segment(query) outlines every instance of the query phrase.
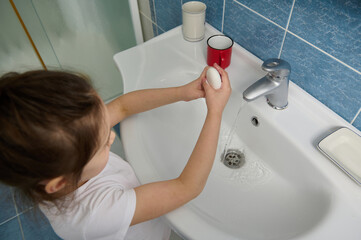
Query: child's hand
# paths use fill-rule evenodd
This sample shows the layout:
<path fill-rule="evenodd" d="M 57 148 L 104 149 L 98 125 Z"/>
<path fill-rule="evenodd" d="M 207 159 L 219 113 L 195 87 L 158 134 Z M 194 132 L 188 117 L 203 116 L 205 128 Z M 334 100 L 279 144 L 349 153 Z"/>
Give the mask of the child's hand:
<path fill-rule="evenodd" d="M 206 73 L 209 67 L 207 67 L 209 66 L 205 67 L 199 78 L 198 78 L 190 83 L 185 85 L 181 87 L 182 89 L 182 94 L 184 94 L 183 100 L 185 101 L 189 101 L 204 97 L 205 97 L 205 93 L 203 88 L 202 85 L 202 80 L 205 79 L 206 75 Z"/>
<path fill-rule="evenodd" d="M 222 82 L 221 87 L 220 89 L 215 89 L 207 83 L 206 79 L 202 77 L 202 85 L 205 91 L 205 95 L 208 111 L 209 113 L 222 114 L 223 110 L 227 103 L 232 90 L 230 84 L 227 72 L 220 67 L 219 65 L 215 64 L 214 65 L 214 66 L 217 70 L 220 73 Z"/>

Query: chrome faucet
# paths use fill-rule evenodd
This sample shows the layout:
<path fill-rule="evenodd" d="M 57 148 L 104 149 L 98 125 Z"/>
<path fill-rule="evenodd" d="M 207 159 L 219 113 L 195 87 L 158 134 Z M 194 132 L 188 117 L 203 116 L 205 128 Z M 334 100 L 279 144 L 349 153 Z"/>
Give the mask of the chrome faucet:
<path fill-rule="evenodd" d="M 262 65 L 262 69 L 267 72 L 266 76 L 260 79 L 249 87 L 243 92 L 243 98 L 249 102 L 254 100 L 262 96 L 266 96 L 267 102 L 272 108 L 280 110 L 286 108 L 288 104 L 288 95 L 289 77 L 291 70 L 290 64 L 285 60 L 274 58 L 272 58 L 265 61 Z"/>

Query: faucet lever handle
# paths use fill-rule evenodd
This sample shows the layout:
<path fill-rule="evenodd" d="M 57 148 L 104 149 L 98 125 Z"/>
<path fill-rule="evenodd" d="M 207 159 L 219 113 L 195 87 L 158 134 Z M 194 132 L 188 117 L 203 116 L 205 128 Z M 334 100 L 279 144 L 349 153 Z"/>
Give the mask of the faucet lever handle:
<path fill-rule="evenodd" d="M 291 70 L 291 68 L 290 64 L 286 61 L 281 59 L 275 58 L 270 58 L 272 59 L 267 59 L 262 65 L 262 69 L 267 72 L 280 77 L 286 77 L 290 74 Z"/>

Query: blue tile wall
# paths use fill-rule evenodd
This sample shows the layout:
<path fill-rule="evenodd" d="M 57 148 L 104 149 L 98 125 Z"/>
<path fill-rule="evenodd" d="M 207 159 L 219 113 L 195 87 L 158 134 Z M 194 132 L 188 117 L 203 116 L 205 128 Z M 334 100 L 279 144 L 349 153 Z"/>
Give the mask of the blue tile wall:
<path fill-rule="evenodd" d="M 113 128 L 113 132 L 114 130 L 115 132 L 118 136 L 119 138 L 120 136 L 120 123 L 116 124 Z"/>
<path fill-rule="evenodd" d="M 350 122 L 354 117 L 361 105 L 361 88 L 360 75 L 353 71 L 349 71 L 347 67 L 338 62 L 319 51 L 315 51 L 311 46 L 290 34 L 287 34 L 282 54 L 282 58 L 289 62 L 292 68 L 292 73 L 291 80 L 305 90 L 345 119 Z"/>
<path fill-rule="evenodd" d="M 289 30 L 315 45 L 349 65 L 361 71 L 361 0 L 350 0 L 346 1 L 334 0 L 322 1 L 300 0 L 295 2 L 295 5 Z"/>
<path fill-rule="evenodd" d="M 278 56 L 284 35 L 284 31 L 275 25 L 267 21 L 262 20 L 262 18 L 237 3 L 229 0 L 226 5 L 226 13 L 224 21 L 224 33 L 230 36 L 239 44 L 261 59 L 265 59 Z"/>
<path fill-rule="evenodd" d="M 165 31 L 167 31 L 177 26 L 181 25 L 182 22 L 181 3 L 180 1 L 168 0 L 157 0 L 153 2 L 155 6 L 156 19 L 153 19 L 153 21 L 156 20 L 158 26 Z"/>
<path fill-rule="evenodd" d="M 0 239 L 9 240 L 18 240 L 23 239 L 19 223 L 17 217 L 14 218 L 0 225 Z"/>
<path fill-rule="evenodd" d="M 0 184 L 0 240 L 19 240 L 23 239 L 32 240 L 46 239 L 53 240 L 57 240 L 61 239 L 54 233 L 50 224 L 46 218 L 39 209 L 36 210 L 32 207 L 20 205 L 20 201 L 14 201 L 14 192 L 10 187 Z"/>
<path fill-rule="evenodd" d="M 10 187 L 4 186 L 5 185 L 0 185 L 0 197 L 1 195 L 0 202 L 0 223 L 2 223 L 14 216 L 16 215 L 16 212 L 13 201 L 12 194 Z"/>
<path fill-rule="evenodd" d="M 356 128 L 361 129 L 361 114 L 359 113 L 353 124 Z"/>
<path fill-rule="evenodd" d="M 361 0 L 260 0 L 256 1 L 250 0 L 200 0 L 207 5 L 206 21 L 217 29 L 230 36 L 239 44 L 255 55 L 264 60 L 271 57 L 280 57 L 290 62 L 292 67 L 291 80 L 356 127 L 361 131 L 361 117 L 359 113 L 361 106 Z M 157 16 L 153 20 L 160 29 L 167 31 L 182 24 L 181 5 L 190 0 L 149 0 L 154 3 L 154 7 Z M 163 33 L 161 31 L 154 35 Z"/>
<path fill-rule="evenodd" d="M 151 14 L 151 19 L 155 21 L 153 22 L 157 21 L 155 20 L 156 18 L 155 13 L 155 9 L 154 5 L 153 0 L 149 0 L 149 3 L 150 7 L 149 5 Z"/>
<path fill-rule="evenodd" d="M 20 215 L 19 217 L 22 224 L 22 230 L 25 238 L 28 239 L 47 239 L 56 240 L 61 239 L 55 233 L 51 227 L 49 222 L 39 209 L 35 209 L 37 210 L 28 211 Z"/>
<path fill-rule="evenodd" d="M 156 36 L 160 34 L 161 34 L 158 30 L 159 27 L 157 26 L 158 25 L 152 24 L 154 36 Z"/>
<path fill-rule="evenodd" d="M 248 0 L 238 0 L 238 2 L 255 11 L 259 13 L 274 22 L 285 28 L 287 24 L 290 13 L 291 8 L 292 6 L 293 0 L 280 0 L 276 1 L 272 0 L 264 0 L 260 1 Z M 230 2 L 232 1 L 227 1 Z"/>

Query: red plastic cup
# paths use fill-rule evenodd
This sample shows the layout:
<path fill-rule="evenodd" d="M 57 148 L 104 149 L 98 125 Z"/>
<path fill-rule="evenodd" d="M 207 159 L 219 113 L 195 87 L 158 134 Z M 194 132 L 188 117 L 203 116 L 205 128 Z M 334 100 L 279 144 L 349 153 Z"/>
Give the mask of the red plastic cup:
<path fill-rule="evenodd" d="M 212 67 L 214 63 L 217 63 L 220 67 L 224 69 L 226 68 L 230 65 L 232 52 L 233 42 L 232 38 L 229 37 L 225 35 L 214 35 L 210 37 L 209 37 L 207 41 L 207 64 Z"/>

